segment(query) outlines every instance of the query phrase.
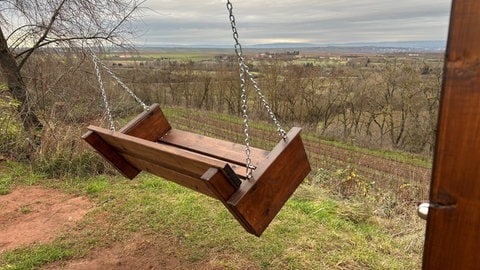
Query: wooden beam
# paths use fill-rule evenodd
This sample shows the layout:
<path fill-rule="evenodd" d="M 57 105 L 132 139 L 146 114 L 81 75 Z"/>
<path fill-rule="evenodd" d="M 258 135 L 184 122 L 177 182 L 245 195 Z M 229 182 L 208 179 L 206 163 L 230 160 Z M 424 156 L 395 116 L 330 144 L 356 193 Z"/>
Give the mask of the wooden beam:
<path fill-rule="evenodd" d="M 477 253 L 480 249 L 480 0 L 453 0 L 452 7 L 448 41 L 445 62 L 444 75 L 439 116 L 437 140 L 435 152 L 430 197 L 431 207 L 428 214 L 423 263 L 423 269 L 477 269 L 480 265 L 480 257 Z"/>
<path fill-rule="evenodd" d="M 311 170 L 307 155 L 302 141 L 300 136 L 301 128 L 294 127 L 288 132 L 286 141 L 282 140 L 277 145 L 253 173 L 253 180 L 244 182 L 238 190 L 229 198 L 227 207 L 237 219 L 244 225 L 245 229 L 255 235 L 260 236 L 280 210 Z"/>
<path fill-rule="evenodd" d="M 104 157 L 109 163 L 115 167 L 127 178 L 132 179 L 137 176 L 141 171 L 135 167 L 131 164 L 129 162 L 107 143 L 97 134 L 89 130 L 81 137 L 86 141 Z"/>

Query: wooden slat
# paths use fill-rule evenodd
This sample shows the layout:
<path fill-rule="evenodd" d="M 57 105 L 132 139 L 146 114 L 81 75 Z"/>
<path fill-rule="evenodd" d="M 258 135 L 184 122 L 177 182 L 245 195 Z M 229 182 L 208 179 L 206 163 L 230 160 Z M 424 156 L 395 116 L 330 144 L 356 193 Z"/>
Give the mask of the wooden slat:
<path fill-rule="evenodd" d="M 478 269 L 480 265 L 480 257 L 477 253 L 480 249 L 480 73 L 480 1 L 474 0 L 453 1 L 447 49 L 436 147 L 434 157 L 434 163 L 430 195 L 430 202 L 434 206 L 429 210 L 427 225 L 423 263 L 423 269 Z"/>
<path fill-rule="evenodd" d="M 97 133 L 105 141 L 115 149 L 118 153 L 125 153 L 129 155 L 179 172 L 183 174 L 187 174 L 195 177 L 199 177 L 211 167 L 224 167 L 225 162 L 195 153 L 191 152 L 172 146 L 161 144 L 140 139 L 117 132 L 113 132 L 109 130 L 97 127 L 88 127 L 93 131 Z"/>
<path fill-rule="evenodd" d="M 174 129 L 170 129 L 159 141 L 162 142 L 193 151 L 199 153 L 223 160 L 232 164 L 237 164 L 245 167 L 246 161 L 245 145 L 237 144 L 230 142 L 204 136 L 184 131 Z M 257 148 L 250 147 L 252 165 L 256 166 L 268 156 L 269 151 Z"/>
<path fill-rule="evenodd" d="M 282 141 L 271 151 L 269 155 L 259 166 L 254 172 L 252 181 L 243 183 L 240 189 L 235 192 L 228 202 L 233 208 L 229 209 L 244 226 L 247 230 L 251 228 L 253 234 L 260 236 L 296 189 L 311 170 L 311 168 L 300 136 L 301 128 L 292 128 L 287 135 L 288 141 Z"/>
<path fill-rule="evenodd" d="M 133 166 L 126 160 L 120 155 L 97 134 L 89 130 L 81 137 L 95 149 L 109 162 L 121 172 L 126 178 L 133 179 L 141 171 Z"/>
<path fill-rule="evenodd" d="M 126 125 L 119 131 L 126 134 L 151 141 L 155 141 L 169 130 L 171 129 L 169 124 L 160 108 L 159 104 L 153 104 L 148 110 L 140 114 Z M 90 130 L 94 127 L 90 125 L 89 130 L 81 137 L 95 149 L 109 162 L 127 178 L 132 179 L 140 172 L 140 170 L 128 162 L 120 155 L 97 134 Z"/>
<path fill-rule="evenodd" d="M 103 140 L 107 143 L 129 163 L 141 170 L 149 172 L 196 191 L 220 200 L 225 203 L 226 199 L 237 189 L 230 181 L 222 169 L 228 165 L 223 161 L 207 157 L 178 148 L 174 146 L 156 143 L 104 129 L 92 126 L 92 130 Z M 223 175 L 207 174 L 213 169 L 219 170 Z"/>
<path fill-rule="evenodd" d="M 214 198 L 217 198 L 217 193 L 213 192 L 208 184 L 203 179 L 189 175 L 180 173 L 180 172 L 163 167 L 145 160 L 130 156 L 126 154 L 123 154 L 126 160 L 127 160 L 136 167 L 143 171 L 148 172 L 154 175 L 160 176 L 164 179 L 178 184 L 185 187 L 201 193 Z"/>

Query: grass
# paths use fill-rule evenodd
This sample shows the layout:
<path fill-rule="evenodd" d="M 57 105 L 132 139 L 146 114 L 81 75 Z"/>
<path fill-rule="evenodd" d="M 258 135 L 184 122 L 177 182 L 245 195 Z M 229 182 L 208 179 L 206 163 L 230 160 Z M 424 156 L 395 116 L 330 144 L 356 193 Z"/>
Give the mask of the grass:
<path fill-rule="evenodd" d="M 18 249 L 12 252 L 7 252 L 2 255 L 2 257 L 0 269 L 5 270 L 35 269 L 36 268 L 51 262 L 54 262 L 62 259 L 67 258 L 75 252 L 67 246 L 60 244 L 49 244 L 47 245 L 40 245 Z"/>
<path fill-rule="evenodd" d="M 19 185 L 34 185 L 45 178 L 44 174 L 34 172 L 30 166 L 26 166 L 20 163 L 14 162 L 6 161 L 1 163 L 0 164 L 0 195 L 5 195 L 11 192 L 12 188 Z"/>
<path fill-rule="evenodd" d="M 208 262 L 225 269 L 240 269 L 245 266 L 258 269 L 419 269 L 422 241 L 411 241 L 416 237 L 422 238 L 422 221 L 405 222 L 404 217 L 394 220 L 381 220 L 365 202 L 350 200 L 338 200 L 315 185 L 302 185 L 288 202 L 266 231 L 260 238 L 247 234 L 219 202 L 149 174 L 142 174 L 132 181 L 117 177 L 101 175 L 93 178 L 56 180 L 39 177 L 22 164 L 9 163 L 2 171 L 2 177 L 16 175 L 10 185 L 25 185 L 32 184 L 62 189 L 67 192 L 88 196 L 98 206 L 88 214 L 87 218 L 49 244 L 31 246 L 0 254 L 0 269 L 33 269 L 56 261 L 80 258 L 94 248 L 100 248 L 117 241 L 127 241 L 135 232 L 149 232 L 155 235 L 175 240 L 177 256 L 183 258 L 182 267 L 186 268 L 200 262 Z M 413 232 L 398 237 L 398 230 L 406 230 L 413 225 Z M 395 230 L 389 227 L 393 222 Z"/>

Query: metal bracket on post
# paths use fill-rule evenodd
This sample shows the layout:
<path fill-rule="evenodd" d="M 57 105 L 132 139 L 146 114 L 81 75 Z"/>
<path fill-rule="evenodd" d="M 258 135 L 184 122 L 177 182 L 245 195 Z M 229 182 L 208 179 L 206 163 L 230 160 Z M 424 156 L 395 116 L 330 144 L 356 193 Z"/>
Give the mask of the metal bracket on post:
<path fill-rule="evenodd" d="M 453 208 L 456 206 L 455 204 L 447 205 L 436 203 L 424 202 L 419 205 L 417 209 L 417 213 L 421 219 L 427 220 L 428 215 L 429 211 L 430 208 L 445 209 Z"/>

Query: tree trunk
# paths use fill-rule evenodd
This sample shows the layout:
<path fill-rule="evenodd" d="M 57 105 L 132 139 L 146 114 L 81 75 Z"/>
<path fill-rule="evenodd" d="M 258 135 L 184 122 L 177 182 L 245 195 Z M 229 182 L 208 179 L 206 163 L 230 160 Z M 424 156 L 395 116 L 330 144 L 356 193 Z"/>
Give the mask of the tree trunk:
<path fill-rule="evenodd" d="M 27 89 L 26 85 L 24 82 L 20 73 L 20 69 L 13 55 L 10 51 L 1 27 L 0 28 L 0 67 L 7 81 L 9 91 L 12 96 L 19 101 L 20 105 L 18 109 L 25 131 L 32 131 L 36 129 L 42 129 L 43 126 L 34 112 L 28 98 Z"/>

